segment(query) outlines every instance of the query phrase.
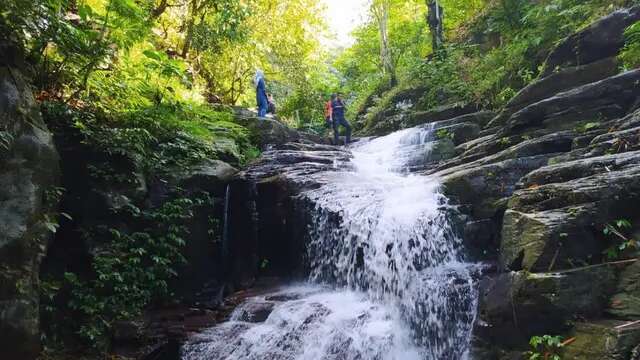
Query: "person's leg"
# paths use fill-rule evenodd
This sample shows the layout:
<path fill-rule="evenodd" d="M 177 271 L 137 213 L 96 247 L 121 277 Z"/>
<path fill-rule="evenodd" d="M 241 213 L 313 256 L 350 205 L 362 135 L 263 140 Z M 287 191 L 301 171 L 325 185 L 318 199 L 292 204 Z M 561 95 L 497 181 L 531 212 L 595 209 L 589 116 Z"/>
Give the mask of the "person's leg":
<path fill-rule="evenodd" d="M 339 130 L 338 123 L 337 119 L 334 118 L 332 122 L 332 124 L 334 135 L 334 145 L 339 145 Z"/>
<path fill-rule="evenodd" d="M 258 104 L 258 116 L 261 117 L 265 117 L 266 115 L 267 110 L 268 106 L 266 99 L 260 97 Z"/>
<path fill-rule="evenodd" d="M 342 124 L 345 128 L 346 130 L 346 139 L 345 144 L 346 144 L 350 143 L 351 139 L 351 136 L 352 128 L 350 124 L 346 119 L 342 119 Z"/>

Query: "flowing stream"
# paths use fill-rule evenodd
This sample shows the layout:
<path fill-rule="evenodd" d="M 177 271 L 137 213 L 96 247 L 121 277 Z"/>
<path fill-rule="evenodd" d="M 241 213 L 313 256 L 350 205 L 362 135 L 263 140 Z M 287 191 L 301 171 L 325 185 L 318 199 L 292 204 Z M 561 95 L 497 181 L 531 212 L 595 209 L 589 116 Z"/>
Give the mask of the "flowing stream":
<path fill-rule="evenodd" d="M 471 330 L 475 315 L 477 295 L 473 279 L 478 266 L 464 261 L 462 245 L 449 223 L 447 200 L 440 192 L 438 179 L 409 173 L 408 169 L 429 159 L 434 131 L 428 127 L 403 130 L 371 141 L 362 141 L 351 146 L 353 157 L 350 162 L 336 165 L 336 171 L 324 173 L 325 185 L 303 194 L 315 204 L 312 215 L 314 220 L 309 230 L 311 240 L 307 247 L 310 269 L 308 283 L 283 288 L 274 293 L 249 299 L 235 310 L 230 320 L 195 337 L 181 349 L 184 360 L 214 359 L 387 360 L 457 360 L 467 359 Z"/>

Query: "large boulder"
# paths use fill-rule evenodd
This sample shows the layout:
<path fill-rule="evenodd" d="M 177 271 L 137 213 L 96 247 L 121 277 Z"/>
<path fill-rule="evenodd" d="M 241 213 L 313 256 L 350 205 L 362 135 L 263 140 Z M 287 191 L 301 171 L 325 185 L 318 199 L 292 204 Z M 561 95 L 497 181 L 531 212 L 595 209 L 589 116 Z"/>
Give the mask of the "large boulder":
<path fill-rule="evenodd" d="M 637 180 L 640 175 L 640 151 L 577 160 L 544 167 L 532 172 L 522 179 L 519 190 L 511 197 L 504 218 L 501 251 L 501 263 L 505 268 L 543 271 L 573 267 L 576 263 L 599 261 L 607 241 L 603 238 L 602 229 L 608 222 L 621 218 L 637 219 L 636 205 L 640 197 L 640 184 Z"/>
<path fill-rule="evenodd" d="M 302 274 L 305 240 L 308 235 L 309 202 L 298 196 L 303 191 L 321 186 L 326 180 L 323 174 L 336 169 L 336 163 L 346 163 L 351 155 L 343 148 L 326 145 L 298 143 L 283 144 L 279 149 L 264 152 L 260 158 L 238 174 L 230 184 L 228 201 L 229 205 L 224 243 L 228 251 L 230 261 L 228 267 L 233 285 L 239 288 L 250 286 L 259 274 L 271 275 L 291 278 Z"/>
<path fill-rule="evenodd" d="M 457 117 L 473 113 L 477 111 L 477 107 L 473 105 L 462 103 L 455 103 L 453 104 L 443 105 L 427 111 L 413 111 L 407 110 L 373 118 L 362 132 L 367 135 L 384 135 L 402 129 L 435 122 L 452 119 Z"/>
<path fill-rule="evenodd" d="M 567 90 L 601 80 L 614 75 L 618 73 L 618 63 L 615 57 L 600 60 L 589 64 L 566 68 L 541 78 L 527 86 L 520 91 L 511 99 L 497 117 L 491 120 L 489 126 L 501 126 L 507 121 L 510 116 L 524 107 Z"/>
<path fill-rule="evenodd" d="M 638 353 L 633 356 L 634 349 L 637 351 L 640 340 L 640 324 L 634 324 L 621 321 L 611 320 L 599 320 L 587 322 L 577 322 L 574 330 L 570 332 L 569 337 L 575 340 L 565 347 L 562 359 L 573 360 L 593 359 L 604 360 L 636 360 Z"/>
<path fill-rule="evenodd" d="M 555 49 L 549 54 L 542 72 L 542 77 L 547 76 L 559 69 L 568 67 L 588 64 L 606 58 L 616 56 L 617 54 L 624 45 L 624 31 L 627 27 L 640 20 L 640 5 L 635 7 L 616 11 L 592 24 L 583 30 L 573 34 L 557 45 Z"/>
<path fill-rule="evenodd" d="M 533 170 L 546 165 L 548 158 L 547 154 L 528 157 L 510 159 L 487 164 L 479 163 L 473 163 L 443 170 L 434 174 L 441 178 L 445 194 L 455 199 L 457 203 L 466 205 L 470 207 L 470 212 L 475 218 L 480 219 L 493 217 L 498 210 L 505 205 L 498 201 L 509 196 L 516 190 L 515 186 L 521 177 Z"/>
<path fill-rule="evenodd" d="M 235 121 L 249 130 L 251 141 L 255 144 L 262 150 L 267 150 L 271 146 L 277 146 L 286 144 L 286 143 L 299 140 L 301 137 L 299 133 L 276 120 L 256 117 L 236 117 Z"/>
<path fill-rule="evenodd" d="M 411 113 L 402 118 L 401 128 L 407 128 L 423 124 L 432 123 L 445 120 L 453 119 L 465 115 L 471 114 L 478 110 L 476 107 L 472 105 L 463 103 L 453 103 L 455 104 L 443 105 L 430 110 Z"/>
<path fill-rule="evenodd" d="M 597 82 L 581 86 L 532 104 L 513 114 L 506 123 L 505 128 L 500 132 L 500 136 L 509 136 L 543 128 L 548 132 L 571 129 L 583 123 L 598 122 L 619 118 L 627 114 L 632 108 L 640 96 L 640 70 L 633 70 Z"/>
<path fill-rule="evenodd" d="M 60 192 L 57 187 L 59 179 L 58 155 L 54 146 L 51 135 L 43 121 L 30 89 L 20 70 L 19 52 L 14 47 L 0 46 L 4 50 L 11 48 L 0 59 L 0 334 L 0 359 L 33 359 L 39 351 L 40 338 L 39 315 L 39 268 L 51 234 L 55 229 L 57 217 L 55 213 Z"/>
<path fill-rule="evenodd" d="M 505 348 L 518 348 L 525 349 L 531 336 L 546 334 L 556 334 L 570 328 L 569 321 L 579 318 L 600 316 L 606 305 L 615 283 L 615 269 L 605 265 L 574 269 L 564 272 L 531 274 L 524 271 L 505 273 L 484 279 L 480 284 L 480 294 L 476 327 L 477 342 L 484 347 L 498 346 Z"/>
<path fill-rule="evenodd" d="M 620 274 L 616 290 L 614 295 L 611 300 L 607 313 L 617 318 L 631 320 L 636 320 L 640 319 L 640 261 L 636 261 L 624 269 Z"/>

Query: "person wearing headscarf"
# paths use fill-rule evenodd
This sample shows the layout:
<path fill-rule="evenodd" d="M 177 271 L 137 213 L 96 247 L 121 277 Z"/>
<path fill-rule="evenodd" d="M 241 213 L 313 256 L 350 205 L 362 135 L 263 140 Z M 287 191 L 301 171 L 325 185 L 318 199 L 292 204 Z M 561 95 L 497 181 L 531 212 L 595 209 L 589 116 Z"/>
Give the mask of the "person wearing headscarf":
<path fill-rule="evenodd" d="M 267 112 L 268 106 L 268 99 L 267 95 L 265 82 L 264 75 L 263 71 L 257 69 L 254 79 L 254 83 L 256 90 L 256 97 L 258 112 L 258 117 L 265 117 Z"/>

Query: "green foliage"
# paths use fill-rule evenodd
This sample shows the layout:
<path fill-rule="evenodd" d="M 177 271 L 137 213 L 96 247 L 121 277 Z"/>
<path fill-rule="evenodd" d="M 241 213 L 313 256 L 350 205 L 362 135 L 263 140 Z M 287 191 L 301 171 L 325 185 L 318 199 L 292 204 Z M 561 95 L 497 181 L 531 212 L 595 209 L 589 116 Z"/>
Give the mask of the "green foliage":
<path fill-rule="evenodd" d="M 5 149 L 3 150 L 8 151 L 11 147 L 12 142 L 13 144 L 13 136 L 7 131 L 0 131 L 0 149 Z"/>
<path fill-rule="evenodd" d="M 128 159 L 143 170 L 161 172 L 185 168 L 202 163 L 203 160 L 219 158 L 237 165 L 246 163 L 256 156 L 255 147 L 250 142 L 247 130 L 231 121 L 233 116 L 227 111 L 217 111 L 206 105 L 202 105 L 179 102 L 120 112 L 98 108 L 73 109 L 59 102 L 45 102 L 43 106 L 45 117 L 52 126 L 74 127 L 83 137 L 82 142 L 98 152 L 113 156 L 120 156 Z M 109 169 L 97 165 L 104 181 L 118 181 L 106 175 Z M 131 181 L 131 176 L 121 173 L 119 177 Z"/>
<path fill-rule="evenodd" d="M 584 0 L 546 0 L 540 1 L 518 0 L 474 1 L 452 1 L 441 1 L 444 8 L 448 43 L 446 49 L 436 54 L 429 54 L 431 49 L 427 38 L 414 38 L 406 48 L 402 45 L 404 40 L 412 37 L 413 31 L 404 31 L 394 39 L 393 28 L 400 29 L 404 26 L 415 26 L 424 22 L 424 16 L 413 18 L 391 18 L 392 28 L 390 35 L 391 48 L 397 45 L 404 57 L 397 69 L 401 87 L 423 87 L 427 89 L 419 108 L 426 109 L 448 103 L 462 101 L 474 103 L 483 107 L 498 108 L 506 104 L 524 87 L 536 79 L 550 50 L 560 41 L 601 16 L 613 11 L 616 7 L 628 5 L 628 1 Z M 355 92 L 357 106 L 371 107 L 372 94 L 380 96 L 383 92 L 375 92 L 375 86 L 364 86 L 370 83 L 380 81 L 379 40 L 373 24 L 368 23 L 356 32 L 356 43 L 338 58 L 336 66 L 347 78 L 346 85 L 353 83 L 349 89 Z M 627 59 L 632 61 L 640 57 L 633 55 L 634 45 L 629 45 Z M 628 43 L 632 44 L 635 31 L 631 28 L 628 32 Z M 418 12 L 424 14 L 425 8 L 416 8 Z M 374 121 L 385 121 L 381 118 Z"/>
<path fill-rule="evenodd" d="M 613 9 L 611 2 L 600 0 L 547 0 L 539 3 L 523 0 L 502 0 L 496 2 L 494 9 L 486 12 L 484 21 L 477 21 L 474 31 L 488 37 L 500 36 L 500 43 L 487 52 L 478 48 L 467 52 L 468 60 L 464 62 L 463 77 L 468 79 L 472 92 L 471 100 L 482 105 L 496 107 L 504 105 L 522 88 L 537 78 L 547 54 L 557 42 Z"/>
<path fill-rule="evenodd" d="M 640 66 L 640 22 L 636 22 L 636 23 L 630 26 L 626 29 L 624 34 L 625 38 L 625 46 L 619 57 L 623 65 L 627 69 L 632 69 L 636 68 Z"/>
<path fill-rule="evenodd" d="M 578 133 L 585 133 L 591 130 L 596 129 L 601 125 L 600 122 L 586 122 L 577 126 L 575 129 Z"/>
<path fill-rule="evenodd" d="M 624 254 L 638 249 L 639 245 L 637 240 L 632 237 L 629 233 L 633 226 L 629 220 L 625 219 L 619 219 L 611 223 L 606 224 L 603 230 L 603 234 L 608 237 L 614 237 L 614 244 L 606 249 L 604 252 L 608 259 L 613 260 L 620 258 Z"/>
<path fill-rule="evenodd" d="M 528 352 L 529 360 L 560 360 L 562 359 L 561 355 L 564 345 L 560 336 L 543 335 L 544 336 L 534 336 L 531 338 L 529 343 L 532 349 L 532 350 Z"/>
<path fill-rule="evenodd" d="M 64 274 L 64 285 L 70 289 L 71 299 L 67 305 L 73 316 L 80 321 L 76 330 L 79 336 L 90 344 L 98 348 L 104 348 L 107 344 L 107 334 L 114 321 L 131 319 L 139 315 L 144 308 L 152 302 L 165 301 L 170 298 L 169 281 L 176 276 L 177 267 L 185 261 L 181 251 L 185 243 L 183 238 L 187 232 L 184 222 L 192 218 L 194 208 L 211 201 L 207 193 L 193 199 L 180 198 L 166 203 L 154 210 L 142 210 L 131 204 L 124 211 L 131 217 L 141 224 L 141 230 L 128 233 L 114 228 L 106 228 L 99 226 L 87 232 L 86 236 L 94 238 L 107 238 L 109 245 L 102 248 L 95 254 L 92 264 L 93 277 L 84 279 L 82 275 L 69 272 Z M 47 296 L 52 297 L 47 291 Z"/>
<path fill-rule="evenodd" d="M 449 102 L 463 101 L 469 99 L 471 95 L 471 89 L 468 83 L 461 75 L 459 65 L 463 60 L 463 52 L 460 48 L 450 47 L 436 54 L 431 58 L 416 68 L 416 76 L 423 84 L 427 84 L 427 90 L 421 101 L 421 108 L 431 108 Z"/>
<path fill-rule="evenodd" d="M 446 129 L 440 129 L 436 131 L 436 137 L 439 139 L 453 139 L 454 135 L 455 134 L 451 132 Z"/>

